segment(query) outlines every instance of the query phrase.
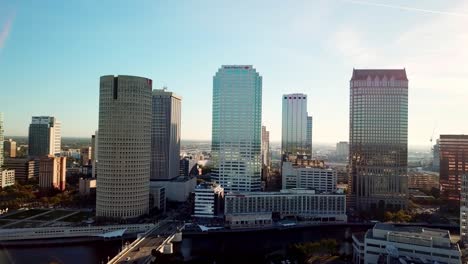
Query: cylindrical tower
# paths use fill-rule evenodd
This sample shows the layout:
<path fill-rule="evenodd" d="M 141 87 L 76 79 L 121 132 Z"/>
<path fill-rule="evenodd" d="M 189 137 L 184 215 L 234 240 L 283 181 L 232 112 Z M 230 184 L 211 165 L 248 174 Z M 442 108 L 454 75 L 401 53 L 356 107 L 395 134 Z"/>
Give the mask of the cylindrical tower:
<path fill-rule="evenodd" d="M 99 126 L 98 154 L 99 158 L 99 174 L 97 178 L 97 192 L 96 217 L 126 218 L 134 218 L 149 212 L 149 188 L 151 149 L 152 80 L 147 78 L 119 75 L 121 76 L 101 76 L 100 81 Z"/>

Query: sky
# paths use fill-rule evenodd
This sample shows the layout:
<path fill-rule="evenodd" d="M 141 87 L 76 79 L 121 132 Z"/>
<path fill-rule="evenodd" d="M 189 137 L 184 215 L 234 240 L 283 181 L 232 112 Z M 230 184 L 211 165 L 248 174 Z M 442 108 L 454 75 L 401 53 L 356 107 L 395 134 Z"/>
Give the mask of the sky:
<path fill-rule="evenodd" d="M 62 123 L 62 134 L 66 137 L 90 137 L 98 127 L 99 77 L 103 75 L 136 75 L 153 79 L 153 89 L 167 86 L 169 90 L 182 96 L 182 140 L 210 140 L 211 134 L 212 77 L 221 65 L 242 64 L 253 65 L 263 77 L 262 123 L 267 126 L 272 141 L 279 141 L 281 136 L 281 94 L 300 92 L 308 94 L 308 110 L 314 117 L 313 142 L 330 143 L 348 139 L 349 115 L 349 82 L 353 68 L 406 68 L 409 80 L 409 145 L 430 145 L 430 137 L 437 138 L 439 134 L 468 134 L 468 1 L 412 0 L 379 0 L 357 1 L 352 0 L 280 1 L 273 0 L 257 1 L 176 0 L 158 1 L 96 1 L 92 0 L 72 1 L 47 0 L 39 1 L 0 1 L 0 112 L 4 113 L 5 135 L 27 136 L 31 116 L 42 115 L 56 116 Z"/>

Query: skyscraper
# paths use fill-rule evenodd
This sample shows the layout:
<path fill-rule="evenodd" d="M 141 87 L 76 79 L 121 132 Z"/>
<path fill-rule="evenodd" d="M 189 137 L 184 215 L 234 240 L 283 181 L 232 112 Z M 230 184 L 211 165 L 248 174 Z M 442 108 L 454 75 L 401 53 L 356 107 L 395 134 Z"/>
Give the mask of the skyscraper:
<path fill-rule="evenodd" d="M 123 218 L 134 218 L 149 212 L 149 188 L 151 153 L 151 131 L 152 79 L 130 76 L 114 76 L 110 75 L 100 77 L 99 126 L 98 155 L 99 161 L 99 174 L 97 178 L 97 191 L 96 216 L 100 217 Z"/>
<path fill-rule="evenodd" d="M 151 180 L 169 180 L 179 176 L 180 160 L 180 147 L 181 125 L 181 98 L 175 94 L 164 89 L 159 90 L 157 89 L 152 91 L 152 116 L 151 139 Z"/>
<path fill-rule="evenodd" d="M 261 119 L 262 97 L 262 78 L 256 70 L 250 65 L 225 65 L 220 68 L 213 79 L 212 139 L 213 176 L 226 191 L 258 191 L 261 187 Z"/>
<path fill-rule="evenodd" d="M 308 117 L 307 106 L 307 95 L 298 93 L 296 94 L 287 94 L 283 95 L 282 106 L 282 159 L 285 160 L 290 155 L 301 155 L 310 158 L 312 153 L 312 117 Z"/>
<path fill-rule="evenodd" d="M 98 157 L 97 158 L 98 150 L 98 131 L 96 131 L 94 136 L 93 134 L 91 140 L 92 153 L 91 157 L 92 173 L 92 177 L 95 178 L 96 178 L 97 173 Z"/>
<path fill-rule="evenodd" d="M 28 153 L 30 157 L 36 157 L 52 155 L 56 155 L 60 154 L 61 148 L 61 124 L 55 117 L 47 116 L 33 116 L 32 121 L 29 127 Z"/>
<path fill-rule="evenodd" d="M 408 80 L 405 70 L 355 70 L 350 81 L 350 177 L 349 181 L 350 195 L 350 205 L 358 210 L 378 209 L 383 210 L 395 210 L 406 207 L 407 201 L 407 155 L 408 133 Z"/>
<path fill-rule="evenodd" d="M 0 148 L 0 170 L 3 165 L 4 161 L 4 152 L 3 148 L 4 134 L 3 114 L 4 113 L 0 112 L 0 143 L 1 141 Z"/>
<path fill-rule="evenodd" d="M 340 158 L 347 158 L 345 157 L 349 156 L 349 146 L 348 142 L 342 141 L 341 141 L 336 144 L 336 156 Z"/>
<path fill-rule="evenodd" d="M 468 135 L 440 135 L 439 146 L 440 163 L 439 183 L 440 181 L 441 196 L 445 201 L 450 203 L 449 205 L 459 206 L 460 194 L 462 175 L 468 173 Z"/>
<path fill-rule="evenodd" d="M 262 126 L 262 165 L 265 166 L 269 166 L 270 164 L 270 154 L 269 135 L 269 131 L 266 130 L 266 126 Z"/>

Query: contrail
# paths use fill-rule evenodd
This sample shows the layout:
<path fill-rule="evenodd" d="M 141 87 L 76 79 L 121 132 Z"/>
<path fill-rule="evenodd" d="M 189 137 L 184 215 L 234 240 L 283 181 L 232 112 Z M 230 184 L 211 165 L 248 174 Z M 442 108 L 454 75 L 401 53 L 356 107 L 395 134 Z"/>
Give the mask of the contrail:
<path fill-rule="evenodd" d="M 402 10 L 408 11 L 412 11 L 424 13 L 437 14 L 453 16 L 462 17 L 468 17 L 468 14 L 464 13 L 449 12 L 433 10 L 424 9 L 405 6 L 387 4 L 370 2 L 357 0 L 344 0 L 344 1 L 357 4 L 371 6 L 384 7 Z"/>
<path fill-rule="evenodd" d="M 2 49 L 9 35 L 13 21 L 13 16 L 12 16 L 8 18 L 6 22 L 3 26 L 0 31 L 0 50 Z"/>

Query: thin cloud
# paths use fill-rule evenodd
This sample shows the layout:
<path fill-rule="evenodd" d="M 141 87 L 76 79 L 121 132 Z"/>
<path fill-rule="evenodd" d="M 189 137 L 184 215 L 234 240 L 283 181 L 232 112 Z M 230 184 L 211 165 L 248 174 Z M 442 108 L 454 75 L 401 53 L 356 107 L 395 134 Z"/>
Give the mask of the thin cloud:
<path fill-rule="evenodd" d="M 453 16 L 462 17 L 468 17 L 468 14 L 464 13 L 454 12 L 449 12 L 433 10 L 417 8 L 407 6 L 395 5 L 379 3 L 371 2 L 356 0 L 344 0 L 347 2 L 362 5 L 381 7 L 383 7 L 402 10 L 409 11 L 419 12 L 421 13 L 436 14 Z"/>
<path fill-rule="evenodd" d="M 12 14 L 7 20 L 3 26 L 0 31 L 0 51 L 2 50 L 11 31 L 12 24 L 13 24 L 14 17 Z"/>

